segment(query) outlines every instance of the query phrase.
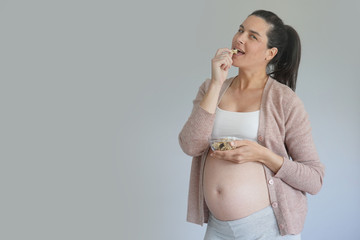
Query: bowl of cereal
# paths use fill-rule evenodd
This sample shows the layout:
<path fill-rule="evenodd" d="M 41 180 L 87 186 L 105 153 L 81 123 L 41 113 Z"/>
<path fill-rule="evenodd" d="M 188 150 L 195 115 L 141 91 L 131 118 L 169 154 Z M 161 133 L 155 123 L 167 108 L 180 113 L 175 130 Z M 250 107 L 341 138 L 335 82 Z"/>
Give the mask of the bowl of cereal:
<path fill-rule="evenodd" d="M 233 137 L 221 137 L 219 138 L 213 138 L 209 140 L 210 146 L 213 151 L 222 151 L 231 150 L 236 148 L 235 146 L 231 146 L 230 142 L 237 140 L 241 140 L 241 138 Z"/>

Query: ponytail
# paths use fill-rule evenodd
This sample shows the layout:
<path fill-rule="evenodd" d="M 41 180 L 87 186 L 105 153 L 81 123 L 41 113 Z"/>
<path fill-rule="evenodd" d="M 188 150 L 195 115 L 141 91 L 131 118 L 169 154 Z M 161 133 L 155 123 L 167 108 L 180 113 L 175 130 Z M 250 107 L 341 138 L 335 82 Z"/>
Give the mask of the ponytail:
<path fill-rule="evenodd" d="M 250 15 L 254 15 L 260 17 L 266 21 L 271 26 L 267 34 L 268 40 L 268 48 L 276 47 L 278 49 L 278 53 L 276 55 L 269 63 L 267 68 L 268 74 L 276 80 L 286 85 L 295 91 L 296 87 L 297 78 L 301 55 L 301 45 L 299 36 L 295 29 L 288 25 L 284 25 L 282 20 L 275 14 L 271 12 L 263 10 L 257 10 Z"/>

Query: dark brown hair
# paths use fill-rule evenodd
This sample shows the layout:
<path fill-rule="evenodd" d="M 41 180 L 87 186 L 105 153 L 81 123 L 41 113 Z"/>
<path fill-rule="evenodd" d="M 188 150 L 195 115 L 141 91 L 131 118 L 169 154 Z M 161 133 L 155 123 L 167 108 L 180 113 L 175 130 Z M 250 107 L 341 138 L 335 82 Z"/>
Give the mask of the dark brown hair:
<path fill-rule="evenodd" d="M 271 25 L 270 29 L 267 33 L 268 41 L 268 48 L 276 47 L 278 49 L 278 53 L 276 55 L 269 63 L 267 68 L 268 74 L 278 81 L 290 87 L 295 92 L 296 86 L 297 78 L 301 55 L 301 45 L 299 36 L 295 29 L 288 25 L 285 25 L 281 19 L 277 15 L 272 12 L 264 10 L 258 10 L 253 12 L 250 16 L 256 16 L 264 19 L 267 23 Z"/>

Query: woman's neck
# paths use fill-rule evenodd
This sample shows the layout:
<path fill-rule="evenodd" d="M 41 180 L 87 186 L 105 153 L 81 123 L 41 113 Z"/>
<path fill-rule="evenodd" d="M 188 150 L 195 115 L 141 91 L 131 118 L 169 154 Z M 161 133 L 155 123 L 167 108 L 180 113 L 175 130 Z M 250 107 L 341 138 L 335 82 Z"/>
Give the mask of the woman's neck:
<path fill-rule="evenodd" d="M 253 89 L 263 88 L 268 78 L 268 76 L 265 71 L 249 72 L 243 71 L 239 68 L 239 73 L 237 77 L 236 76 L 232 84 L 232 87 L 237 88 L 240 90 Z"/>

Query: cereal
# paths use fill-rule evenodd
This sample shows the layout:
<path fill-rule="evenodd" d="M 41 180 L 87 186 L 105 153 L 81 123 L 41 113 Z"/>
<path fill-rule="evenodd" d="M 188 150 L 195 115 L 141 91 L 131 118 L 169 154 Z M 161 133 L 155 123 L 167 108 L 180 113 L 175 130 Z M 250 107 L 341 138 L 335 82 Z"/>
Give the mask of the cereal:
<path fill-rule="evenodd" d="M 235 146 L 231 146 L 231 142 L 235 140 L 238 140 L 238 138 L 230 137 L 223 137 L 225 138 L 214 139 L 210 140 L 210 145 L 213 151 L 218 150 L 222 151 L 231 150 L 236 148 Z"/>

